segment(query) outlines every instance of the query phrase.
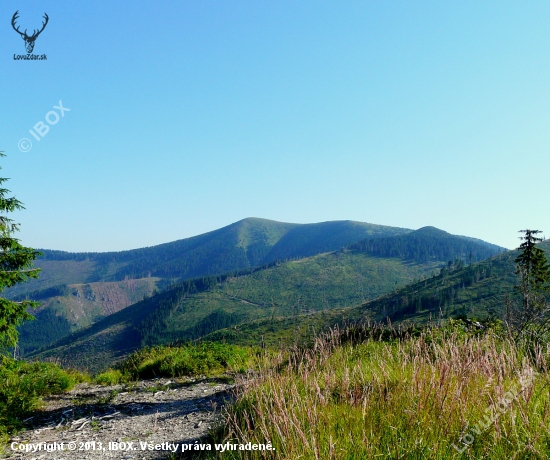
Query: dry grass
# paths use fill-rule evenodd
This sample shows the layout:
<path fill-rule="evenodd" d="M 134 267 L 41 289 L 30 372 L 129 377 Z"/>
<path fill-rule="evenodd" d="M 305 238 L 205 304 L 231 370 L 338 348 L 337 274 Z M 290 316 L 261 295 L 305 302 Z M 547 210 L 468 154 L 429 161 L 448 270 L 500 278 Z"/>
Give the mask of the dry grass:
<path fill-rule="evenodd" d="M 313 349 L 294 353 L 282 370 L 266 369 L 258 379 L 242 382 L 236 403 L 226 414 L 228 430 L 224 435 L 235 442 L 272 443 L 276 450 L 272 452 L 225 452 L 223 458 L 334 459 L 546 459 L 550 450 L 550 390 L 547 372 L 548 350 L 537 349 L 532 361 L 509 340 L 490 333 L 478 336 L 467 333 L 457 328 L 427 330 L 418 336 L 385 341 L 372 337 L 363 341 L 349 340 L 349 331 L 335 329 L 317 341 Z"/>

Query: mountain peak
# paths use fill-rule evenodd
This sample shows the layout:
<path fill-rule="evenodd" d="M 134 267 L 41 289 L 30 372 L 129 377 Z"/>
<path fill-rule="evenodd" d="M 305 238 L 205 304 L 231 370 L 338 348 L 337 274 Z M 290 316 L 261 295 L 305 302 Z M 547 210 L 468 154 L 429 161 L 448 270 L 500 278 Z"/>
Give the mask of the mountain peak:
<path fill-rule="evenodd" d="M 432 226 L 425 226 L 411 233 L 411 235 L 416 235 L 429 236 L 436 237 L 447 236 L 451 236 L 448 232 L 444 231 Z"/>

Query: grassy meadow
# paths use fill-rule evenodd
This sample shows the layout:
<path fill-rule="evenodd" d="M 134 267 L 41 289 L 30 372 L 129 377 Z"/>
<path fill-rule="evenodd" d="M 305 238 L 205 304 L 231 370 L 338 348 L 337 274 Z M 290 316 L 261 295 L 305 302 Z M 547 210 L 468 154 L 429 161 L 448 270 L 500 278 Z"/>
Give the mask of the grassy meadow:
<path fill-rule="evenodd" d="M 495 327 L 484 333 L 467 331 L 464 323 L 458 322 L 446 327 L 391 334 L 365 326 L 354 330 L 335 329 L 316 341 L 314 348 L 295 352 L 286 358 L 281 354 L 277 363 L 264 370 L 260 378 L 241 382 L 238 388 L 237 402 L 225 413 L 226 427 L 213 435 L 218 442 L 272 444 L 276 451 L 225 451 L 219 458 L 336 459 L 547 459 L 550 452 L 550 380 L 547 374 L 549 358 L 548 349 L 539 349 L 528 356 Z"/>

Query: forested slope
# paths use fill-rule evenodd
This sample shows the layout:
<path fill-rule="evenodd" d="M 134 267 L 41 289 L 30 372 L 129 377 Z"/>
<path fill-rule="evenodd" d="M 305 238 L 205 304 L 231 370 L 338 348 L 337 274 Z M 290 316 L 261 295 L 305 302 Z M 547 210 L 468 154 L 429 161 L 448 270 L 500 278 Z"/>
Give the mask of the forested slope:
<path fill-rule="evenodd" d="M 374 321 L 390 321 L 394 324 L 410 322 L 420 324 L 430 321 L 434 322 L 451 317 L 486 318 L 490 315 L 501 319 L 505 317 L 505 298 L 515 296 L 514 286 L 517 282 L 515 271 L 515 261 L 518 251 L 509 251 L 480 262 L 464 266 L 461 262 L 449 264 L 436 275 L 400 288 L 361 305 L 310 314 L 303 314 L 292 318 L 278 317 L 252 321 L 214 332 L 206 336 L 206 340 L 224 341 L 237 344 L 256 344 L 261 340 L 270 345 L 277 345 L 281 339 L 286 344 L 311 340 L 312 332 L 343 322 L 361 321 L 367 319 Z M 540 244 L 550 259 L 550 242 L 546 241 Z"/>
<path fill-rule="evenodd" d="M 35 320 L 26 322 L 20 327 L 19 352 L 24 355 L 44 347 L 64 337 L 77 330 L 88 326 L 101 319 L 153 295 L 156 291 L 156 284 L 159 278 L 145 278 L 137 280 L 130 279 L 123 281 L 65 285 L 40 291 L 33 298 L 41 302 L 40 307 L 34 312 Z"/>
<path fill-rule="evenodd" d="M 125 296 L 119 296 L 107 306 L 96 300 L 104 295 L 95 296 L 94 302 L 88 301 L 84 292 L 80 298 L 76 295 L 74 286 L 81 285 L 93 286 L 93 290 L 101 289 L 102 283 L 114 283 L 132 280 L 153 287 L 139 297 L 132 296 L 130 303 L 134 303 L 153 290 L 161 291 L 178 281 L 230 272 L 271 263 L 278 259 L 292 259 L 335 250 L 361 239 L 404 234 L 411 230 L 349 221 L 341 221 L 312 224 L 292 224 L 254 218 L 250 218 L 202 235 L 152 247 L 120 252 L 100 253 L 69 253 L 60 251 L 42 250 L 44 256 L 36 261 L 36 266 L 42 269 L 39 279 L 18 285 L 6 292 L 7 297 L 17 300 L 32 299 L 40 301 L 43 306 L 36 312 L 39 322 L 22 325 L 20 345 L 23 352 L 29 352 L 52 343 L 70 333 L 129 305 Z"/>
<path fill-rule="evenodd" d="M 363 303 L 418 280 L 437 276 L 441 269 L 447 270 L 449 263 L 446 257 L 451 254 L 455 264 L 464 264 L 463 253 L 480 253 L 485 250 L 484 244 L 468 240 L 464 247 L 464 239 L 443 232 L 429 236 L 432 240 L 443 239 L 447 242 L 440 244 L 442 250 L 433 254 L 443 256 L 443 260 L 418 261 L 396 257 L 379 257 L 356 248 L 347 248 L 302 259 L 272 264 L 267 267 L 215 277 L 202 278 L 183 282 L 168 291 L 141 302 L 111 317 L 76 335 L 71 336 L 40 356 L 68 359 L 91 350 L 104 363 L 117 358 L 121 354 L 117 347 L 121 337 L 128 337 L 123 341 L 126 348 L 130 342 L 135 347 L 196 339 L 220 329 L 250 321 L 281 317 L 297 318 L 301 315 L 342 308 Z M 453 241 L 455 245 L 456 253 L 448 253 Z"/>
<path fill-rule="evenodd" d="M 337 249 L 365 238 L 383 237 L 405 234 L 413 230 L 349 221 L 340 221 L 311 224 L 293 224 L 254 218 L 248 218 L 217 230 L 193 237 L 151 247 L 119 252 L 97 253 L 72 253 L 42 249 L 43 256 L 36 261 L 36 266 L 42 269 L 41 278 L 17 286 L 5 292 L 10 297 L 26 295 L 55 286 L 103 281 L 118 281 L 130 278 L 138 279 L 152 276 L 171 281 L 214 275 L 236 270 L 263 265 L 278 260 L 299 258 Z"/>

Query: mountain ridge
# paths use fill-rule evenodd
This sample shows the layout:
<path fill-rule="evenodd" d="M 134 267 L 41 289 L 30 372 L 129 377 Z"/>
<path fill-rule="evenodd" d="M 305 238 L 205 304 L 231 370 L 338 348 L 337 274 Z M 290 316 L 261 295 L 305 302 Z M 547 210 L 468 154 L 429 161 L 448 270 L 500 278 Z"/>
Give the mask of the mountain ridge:
<path fill-rule="evenodd" d="M 425 233 L 394 236 L 400 249 L 407 243 L 422 244 L 440 259 L 426 258 L 387 257 L 359 250 L 342 249 L 295 260 L 271 264 L 263 268 L 249 269 L 236 274 L 229 274 L 184 281 L 172 288 L 102 320 L 89 328 L 64 339 L 37 356 L 68 360 L 73 365 L 72 355 L 87 356 L 87 364 L 94 367 L 123 357 L 122 344 L 126 350 L 172 342 L 196 339 L 220 329 L 252 320 L 280 316 L 293 317 L 299 314 L 333 310 L 363 303 L 416 280 L 429 277 L 449 266 L 448 256 L 451 241 L 455 246 L 456 264 L 464 264 L 465 248 L 476 253 L 476 258 L 484 259 L 490 255 L 492 245 L 470 242 L 442 231 L 434 233 L 432 228 L 430 238 Z M 369 242 L 381 240 L 386 245 L 392 237 L 362 240 Z M 419 248 L 412 246 L 413 252 Z M 432 240 L 433 245 L 426 246 Z"/>
<path fill-rule="evenodd" d="M 6 291 L 6 296 L 15 300 L 22 300 L 27 298 L 40 299 L 43 304 L 35 313 L 43 322 L 45 330 L 56 331 L 52 340 L 57 340 L 63 335 L 84 327 L 112 312 L 128 306 L 124 296 L 119 297 L 120 302 L 105 310 L 99 301 L 86 303 L 86 309 L 75 304 L 71 286 L 84 285 L 93 290 L 102 291 L 101 283 L 123 283 L 127 280 L 140 280 L 151 289 L 150 279 L 154 279 L 152 290 L 161 291 L 176 282 L 248 269 L 269 264 L 281 259 L 290 259 L 310 256 L 322 252 L 337 250 L 347 244 L 366 238 L 404 234 L 413 230 L 349 221 L 336 221 L 308 224 L 287 223 L 258 218 L 247 218 L 216 230 L 189 238 L 150 247 L 117 252 L 99 253 L 70 253 L 61 251 L 43 250 L 44 256 L 36 261 L 36 267 L 43 269 L 40 278 L 14 287 Z M 46 346 L 47 334 L 43 333 L 37 334 L 36 322 L 22 325 L 20 345 L 22 349 L 31 351 Z M 75 316 L 75 308 L 80 312 Z M 40 336 L 41 340 L 32 338 Z"/>
<path fill-rule="evenodd" d="M 39 249 L 44 255 L 37 260 L 35 265 L 40 268 L 46 264 L 47 271 L 52 271 L 52 262 L 73 263 L 67 271 L 79 272 L 67 284 L 103 281 L 120 281 L 127 277 L 140 278 L 155 276 L 162 278 L 181 279 L 212 275 L 262 265 L 280 259 L 303 257 L 337 249 L 364 238 L 404 234 L 414 230 L 352 221 L 332 221 L 308 224 L 287 223 L 258 218 L 246 218 L 221 228 L 195 236 L 153 246 L 115 252 L 71 252 L 43 249 Z M 44 274 L 41 278 L 5 291 L 10 295 L 35 290 L 40 284 L 49 287 L 63 282 L 45 283 Z M 63 275 L 57 279 L 63 281 Z"/>

